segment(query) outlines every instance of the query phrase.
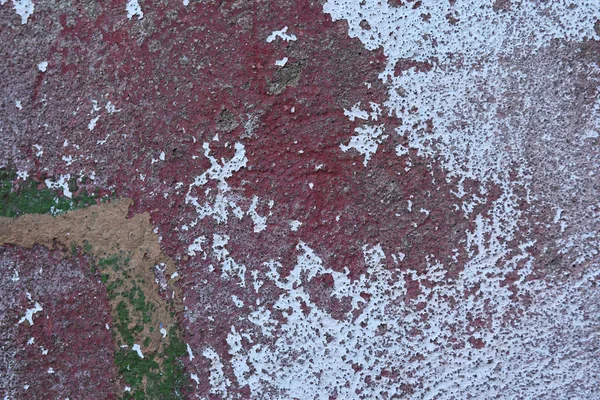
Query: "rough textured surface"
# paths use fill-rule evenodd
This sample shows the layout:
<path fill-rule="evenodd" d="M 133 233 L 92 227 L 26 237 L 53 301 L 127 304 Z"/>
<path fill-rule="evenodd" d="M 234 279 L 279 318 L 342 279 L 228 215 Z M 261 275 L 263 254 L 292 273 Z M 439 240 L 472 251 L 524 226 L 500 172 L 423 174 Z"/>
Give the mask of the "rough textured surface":
<path fill-rule="evenodd" d="M 59 216 L 29 214 L 14 219 L 0 217 L 0 244 L 13 244 L 27 249 L 39 244 L 51 248 L 59 246 L 67 250 L 74 247 L 87 248 L 87 253 L 105 263 L 110 263 L 110 257 L 116 254 L 123 254 L 127 261 L 127 266 L 121 266 L 127 271 L 127 275 L 135 277 L 136 284 L 141 286 L 146 301 L 155 306 L 152 325 L 161 325 L 168 331 L 175 323 L 162 297 L 175 297 L 174 279 L 168 279 L 175 272 L 173 262 L 161 252 L 158 237 L 153 231 L 147 214 L 138 214 L 130 218 L 126 218 L 132 202 L 127 199 L 88 207 L 82 210 L 68 212 Z M 152 334 L 146 330 L 139 333 L 139 338 L 150 337 L 150 343 L 144 346 L 144 350 L 155 351 L 163 344 L 161 334 L 158 329 Z M 160 273 L 167 277 L 163 286 L 156 287 L 156 268 L 160 266 Z M 123 278 L 123 292 L 129 292 L 134 284 Z M 122 275 L 117 271 L 105 267 L 102 272 L 109 275 Z M 116 305 L 122 300 L 122 296 L 117 295 L 110 300 Z"/>
<path fill-rule="evenodd" d="M 104 285 L 93 275 L 85 256 L 74 260 L 65 259 L 61 252 L 49 250 L 39 245 L 27 250 L 5 245 L 0 250 L 0 263 L 2 270 L 0 305 L 1 327 L 0 333 L 2 352 L 0 371 L 0 393 L 3 398 L 15 399 L 34 398 L 116 398 L 117 390 L 116 380 L 117 375 L 113 360 L 113 348 L 111 332 L 105 328 L 105 324 L 111 324 L 110 309 Z M 23 318 L 31 311 L 29 320 Z"/>
<path fill-rule="evenodd" d="M 149 274 L 156 263 L 165 262 L 178 284 L 172 299 L 183 307 L 176 316 L 186 344 L 185 371 L 192 388 L 172 396 L 205 399 L 318 399 L 594 398 L 599 391 L 599 317 L 600 187 L 599 10 L 595 1 L 390 0 L 266 1 L 118 1 L 102 4 L 21 0 L 0 5 L 2 56 L 7 61 L 0 70 L 0 166 L 16 169 L 15 193 L 28 176 L 65 199 L 82 192 L 132 199 L 111 203 L 119 210 L 98 215 L 104 222 L 93 235 L 75 216 L 93 215 L 96 206 L 59 216 L 26 216 L 0 222 L 0 236 L 19 246 L 68 244 L 64 225 L 100 249 L 106 243 L 128 244 L 142 220 L 147 257 L 138 251 L 139 267 Z M 148 275 L 148 290 L 159 292 L 167 274 Z M 21 342 L 18 357 L 29 357 Z M 127 395 L 119 384 L 114 396 Z"/>
<path fill-rule="evenodd" d="M 115 351 L 116 365 L 124 379 L 120 387 L 129 391 L 133 388 L 135 397 L 138 389 L 144 389 L 147 397 L 153 389 L 156 396 L 164 385 L 158 382 L 169 381 L 156 376 L 156 385 L 133 377 L 148 375 L 147 366 L 164 371 L 174 365 L 169 354 L 183 345 L 170 337 L 179 335 L 174 313 L 181 308 L 179 290 L 173 286 L 178 277 L 174 270 L 173 262 L 161 252 L 158 236 L 152 230 L 147 213 L 126 217 L 132 202 L 128 200 L 117 200 L 76 211 L 70 211 L 58 216 L 29 214 L 13 218 L 0 217 L 0 245 L 15 245 L 28 249 L 41 245 L 50 249 L 58 248 L 75 258 L 83 248 L 84 254 L 92 259 L 92 267 L 85 265 L 96 276 L 98 283 L 105 284 L 114 323 L 104 325 L 105 330 L 112 330 L 112 347 Z M 80 318 L 95 325 L 97 330 L 102 328 L 93 315 L 89 315 L 83 307 Z M 65 299 L 59 292 L 56 301 L 62 306 Z M 31 312 L 43 311 L 41 306 L 36 302 Z M 149 364 L 136 365 L 138 360 L 149 359 Z M 18 269 L 10 279 L 18 279 Z M 123 370 L 134 371 L 128 376 Z M 10 292 L 10 288 L 4 288 L 5 294 Z M 132 360 L 131 351 L 137 353 Z M 106 365 L 114 364 L 111 358 Z M 49 288 L 56 283 L 48 282 Z M 174 381 L 179 380 L 174 373 Z M 138 374 L 138 369 L 144 372 Z"/>

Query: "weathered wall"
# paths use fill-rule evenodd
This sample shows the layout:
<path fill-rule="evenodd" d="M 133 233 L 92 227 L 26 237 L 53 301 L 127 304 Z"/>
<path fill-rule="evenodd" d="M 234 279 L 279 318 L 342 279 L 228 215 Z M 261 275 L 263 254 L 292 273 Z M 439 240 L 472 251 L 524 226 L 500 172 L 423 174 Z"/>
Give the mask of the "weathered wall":
<path fill-rule="evenodd" d="M 600 34 L 600 12 L 595 1 L 348 1 L 111 1 L 97 4 L 16 0 L 0 6 L 0 51 L 5 62 L 0 71 L 0 164 L 17 168 L 21 181 L 30 176 L 67 196 L 75 195 L 67 181 L 76 179 L 79 189 L 133 199 L 130 216 L 148 212 L 163 253 L 176 262 L 183 311 L 177 315 L 188 350 L 184 369 L 192 380 L 188 398 L 352 399 L 357 398 L 591 398 L 599 392 L 598 261 L 600 220 L 598 58 Z"/>

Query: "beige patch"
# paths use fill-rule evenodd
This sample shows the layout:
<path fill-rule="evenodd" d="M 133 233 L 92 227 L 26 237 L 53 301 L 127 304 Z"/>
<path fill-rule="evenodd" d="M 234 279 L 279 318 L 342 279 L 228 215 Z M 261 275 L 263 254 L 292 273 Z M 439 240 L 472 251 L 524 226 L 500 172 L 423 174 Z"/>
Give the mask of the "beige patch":
<path fill-rule="evenodd" d="M 160 350 L 165 343 L 159 328 L 160 323 L 168 331 L 176 322 L 172 315 L 173 307 L 177 307 L 177 301 L 165 301 L 159 293 L 159 288 L 155 281 L 155 266 L 162 262 L 166 267 L 165 272 L 169 285 L 167 289 L 167 298 L 180 299 L 178 290 L 173 284 L 174 280 L 168 278 L 175 270 L 174 262 L 161 252 L 158 236 L 153 232 L 149 214 L 144 212 L 127 219 L 128 211 L 133 202 L 131 199 L 120 199 L 78 210 L 70 211 L 58 216 L 29 214 L 14 218 L 0 217 L 0 244 L 11 244 L 29 248 L 37 244 L 53 249 L 57 245 L 67 251 L 73 243 L 82 248 L 86 247 L 97 260 L 119 254 L 127 255 L 130 259 L 128 265 L 122 265 L 119 272 L 107 266 L 101 273 L 110 275 L 108 283 L 122 279 L 121 291 L 126 291 L 132 288 L 134 283 L 143 291 L 147 301 L 153 305 L 154 310 L 151 315 L 151 321 L 144 325 L 141 320 L 141 313 L 137 312 L 127 303 L 132 321 L 131 328 L 138 324 L 143 325 L 143 330 L 134 333 L 135 342 L 140 344 L 144 353 L 152 353 Z M 111 299 L 113 322 L 117 321 L 116 306 L 124 298 L 119 295 Z M 146 337 L 151 338 L 148 346 L 141 345 Z M 153 332 L 148 331 L 153 326 Z"/>

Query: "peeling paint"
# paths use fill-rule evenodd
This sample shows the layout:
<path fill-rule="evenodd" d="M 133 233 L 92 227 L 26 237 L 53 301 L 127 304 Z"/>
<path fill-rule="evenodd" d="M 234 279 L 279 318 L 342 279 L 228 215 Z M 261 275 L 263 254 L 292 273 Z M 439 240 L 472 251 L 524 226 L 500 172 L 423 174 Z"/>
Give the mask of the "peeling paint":
<path fill-rule="evenodd" d="M 43 309 L 40 304 L 36 302 L 33 308 L 27 309 L 25 314 L 18 322 L 19 325 L 27 320 L 30 326 L 34 324 L 33 319 L 33 315 L 43 310 Z"/>
<path fill-rule="evenodd" d="M 32 0 L 12 0 L 14 10 L 21 18 L 21 24 L 27 24 L 29 17 L 34 13 L 35 6 Z"/>
<path fill-rule="evenodd" d="M 136 15 L 137 15 L 138 19 L 138 20 L 142 19 L 144 15 L 139 4 L 138 0 L 128 0 L 127 3 L 126 8 L 127 14 L 127 18 L 130 19 Z"/>

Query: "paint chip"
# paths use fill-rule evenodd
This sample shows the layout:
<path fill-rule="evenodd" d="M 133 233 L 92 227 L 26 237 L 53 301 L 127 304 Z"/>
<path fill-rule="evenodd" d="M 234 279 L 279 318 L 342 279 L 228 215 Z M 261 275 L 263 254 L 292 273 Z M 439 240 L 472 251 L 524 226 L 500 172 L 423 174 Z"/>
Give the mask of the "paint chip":
<path fill-rule="evenodd" d="M 137 352 L 138 356 L 143 359 L 144 357 L 143 352 L 142 354 L 141 348 L 139 344 L 135 344 L 132 346 L 132 350 Z"/>
<path fill-rule="evenodd" d="M 13 6 L 16 12 L 21 18 L 21 24 L 27 24 L 29 16 L 33 14 L 35 6 L 32 0 L 13 0 Z"/>
<path fill-rule="evenodd" d="M 33 319 L 33 315 L 43 310 L 43 309 L 40 304 L 36 302 L 33 308 L 26 310 L 25 316 L 22 317 L 18 322 L 19 325 L 25 321 L 28 321 L 30 326 L 34 324 Z"/>
<path fill-rule="evenodd" d="M 286 33 L 288 29 L 287 25 L 284 28 L 278 31 L 274 31 L 267 37 L 266 42 L 270 43 L 274 41 L 278 38 L 282 39 L 284 41 L 296 41 L 297 37 L 293 34 L 289 35 Z"/>
<path fill-rule="evenodd" d="M 98 120 L 99 120 L 100 116 L 98 116 L 94 118 L 88 123 L 88 128 L 91 132 L 95 127 Z"/>
<path fill-rule="evenodd" d="M 195 358 L 192 352 L 192 350 L 189 344 L 186 343 L 188 355 L 189 356 L 189 360 L 191 361 Z"/>
<path fill-rule="evenodd" d="M 136 15 L 138 16 L 138 20 L 143 18 L 143 13 L 140 6 L 138 2 L 138 0 L 128 0 L 126 7 L 128 20 L 129 19 Z"/>
<path fill-rule="evenodd" d="M 303 223 L 297 220 L 292 220 L 288 223 L 290 224 L 290 229 L 293 231 L 298 231 L 299 228 L 302 224 Z"/>

